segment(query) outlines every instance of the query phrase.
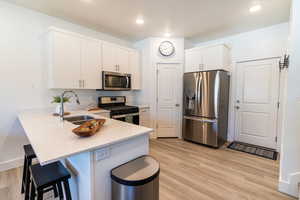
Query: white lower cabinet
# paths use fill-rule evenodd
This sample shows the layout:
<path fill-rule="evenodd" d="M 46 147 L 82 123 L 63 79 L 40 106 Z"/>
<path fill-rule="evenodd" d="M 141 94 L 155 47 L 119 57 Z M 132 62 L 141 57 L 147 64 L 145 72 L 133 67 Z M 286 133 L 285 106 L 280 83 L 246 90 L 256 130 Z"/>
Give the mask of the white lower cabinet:
<path fill-rule="evenodd" d="M 140 108 L 139 111 L 139 117 L 140 125 L 143 126 L 151 128 L 150 119 L 150 109 L 148 108 Z"/>

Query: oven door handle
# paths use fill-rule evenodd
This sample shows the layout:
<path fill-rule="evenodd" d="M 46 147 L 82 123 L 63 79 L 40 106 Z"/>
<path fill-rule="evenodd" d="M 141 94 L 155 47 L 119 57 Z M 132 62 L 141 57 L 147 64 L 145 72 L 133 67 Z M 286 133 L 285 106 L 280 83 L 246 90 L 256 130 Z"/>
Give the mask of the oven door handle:
<path fill-rule="evenodd" d="M 138 113 L 132 113 L 130 114 L 117 115 L 113 115 L 112 117 L 113 119 L 117 119 L 127 117 L 133 116 L 137 116 L 140 114 Z"/>

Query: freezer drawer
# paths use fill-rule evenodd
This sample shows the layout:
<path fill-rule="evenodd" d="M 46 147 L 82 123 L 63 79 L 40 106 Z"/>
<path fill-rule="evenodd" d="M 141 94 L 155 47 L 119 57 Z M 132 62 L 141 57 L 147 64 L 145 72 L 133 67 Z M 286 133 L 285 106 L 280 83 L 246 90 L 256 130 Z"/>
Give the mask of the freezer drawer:
<path fill-rule="evenodd" d="M 194 142 L 203 144 L 215 147 L 218 147 L 218 141 L 217 120 L 213 120 L 205 118 L 196 117 L 188 116 L 184 116 L 183 121 L 183 138 L 186 140 L 192 141 Z"/>

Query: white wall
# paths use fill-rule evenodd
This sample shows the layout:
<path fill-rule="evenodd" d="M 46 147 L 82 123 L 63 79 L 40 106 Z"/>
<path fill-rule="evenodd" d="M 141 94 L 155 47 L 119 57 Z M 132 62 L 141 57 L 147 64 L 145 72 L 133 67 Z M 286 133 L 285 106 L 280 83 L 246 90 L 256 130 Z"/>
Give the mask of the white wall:
<path fill-rule="evenodd" d="M 0 75 L 1 100 L 0 109 L 1 113 L 0 118 L 0 171 L 20 163 L 23 154 L 22 145 L 27 143 L 24 133 L 17 119 L 17 111 L 29 108 L 38 108 L 52 106 L 50 103 L 52 96 L 60 93 L 62 91 L 51 91 L 46 88 L 46 58 L 45 54 L 46 34 L 48 27 L 53 26 L 83 34 L 89 36 L 131 47 L 132 43 L 104 34 L 52 17 L 37 12 L 0 1 L 0 22 L 1 26 L 0 37 Z M 105 95 L 113 93 L 105 92 L 98 92 L 90 90 L 91 91 L 78 91 L 82 104 L 88 104 L 92 102 L 96 103 L 98 95 L 103 94 Z M 121 93 L 126 94 L 132 95 L 130 93 Z"/>
<path fill-rule="evenodd" d="M 228 45 L 231 49 L 232 62 L 231 71 L 231 81 L 229 113 L 228 140 L 234 140 L 234 122 L 235 114 L 234 109 L 236 82 L 235 83 L 236 76 L 236 72 L 235 68 L 237 62 L 251 60 L 283 56 L 286 51 L 289 32 L 289 23 L 280 24 L 253 31 L 214 40 L 196 44 L 195 46 L 199 47 L 203 46 L 219 44 L 224 43 Z"/>
<path fill-rule="evenodd" d="M 300 122 L 299 124 L 300 116 L 300 86 L 299 88 L 300 80 L 300 13 L 300 0 L 293 0 L 292 10 L 291 15 L 291 24 L 290 41 L 289 52 L 291 57 L 290 60 L 290 66 L 288 70 L 287 93 L 286 104 L 285 108 L 286 112 L 284 119 L 284 130 L 282 138 L 281 156 L 280 169 L 280 179 L 279 190 L 294 196 L 298 197 L 299 193 L 300 173 Z"/>
<path fill-rule="evenodd" d="M 136 43 L 133 45 L 141 51 L 142 67 L 141 71 L 142 77 L 142 90 L 135 93 L 135 97 L 139 104 L 146 104 L 150 106 L 150 122 L 151 126 L 155 131 L 156 127 L 156 112 L 157 82 L 156 72 L 158 63 L 177 63 L 181 64 L 182 68 L 182 72 L 183 74 L 184 51 L 184 38 L 149 38 L 144 40 L 143 40 Z M 168 57 L 163 57 L 159 55 L 158 48 L 160 43 L 165 40 L 169 40 L 174 44 L 175 48 L 175 52 L 174 56 Z M 156 135 L 154 132 L 154 138 Z"/>
<path fill-rule="evenodd" d="M 215 40 L 196 44 L 195 46 L 201 46 L 217 44 L 222 43 L 226 43 L 231 49 L 232 58 L 234 62 L 244 61 L 248 60 L 265 58 L 272 57 L 281 56 L 286 52 L 288 35 L 289 35 L 289 24 L 287 23 L 280 24 L 249 32 L 247 32 Z"/>

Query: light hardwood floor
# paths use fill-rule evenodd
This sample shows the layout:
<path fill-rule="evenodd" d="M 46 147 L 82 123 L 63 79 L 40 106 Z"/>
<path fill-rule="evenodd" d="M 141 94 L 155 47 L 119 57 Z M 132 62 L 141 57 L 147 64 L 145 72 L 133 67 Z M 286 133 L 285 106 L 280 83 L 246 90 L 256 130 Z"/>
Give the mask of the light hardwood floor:
<path fill-rule="evenodd" d="M 270 160 L 224 148 L 218 149 L 214 149 L 176 139 L 160 139 L 158 140 L 151 140 L 151 155 L 157 159 L 160 163 L 161 168 L 160 181 L 160 200 L 223 200 L 282 200 L 295 199 L 277 191 L 279 167 L 279 162 Z"/>
<path fill-rule="evenodd" d="M 277 190 L 279 161 L 274 161 L 223 148 L 219 149 L 213 149 L 176 139 L 160 139 L 150 141 L 150 154 L 160 162 L 161 169 L 160 178 L 160 200 L 256 200 L 288 200 L 293 198 L 280 193 Z M 20 200 L 24 198 L 20 193 L 21 172 L 22 168 L 15 169 L 0 173 L 0 200 Z"/>

